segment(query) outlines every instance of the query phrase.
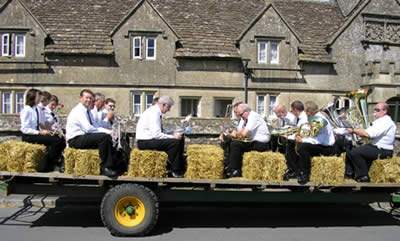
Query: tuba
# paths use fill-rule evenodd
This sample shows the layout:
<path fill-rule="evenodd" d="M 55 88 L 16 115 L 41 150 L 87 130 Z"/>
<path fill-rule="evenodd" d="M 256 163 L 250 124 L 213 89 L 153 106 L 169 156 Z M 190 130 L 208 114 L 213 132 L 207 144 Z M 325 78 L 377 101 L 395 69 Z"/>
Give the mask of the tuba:
<path fill-rule="evenodd" d="M 352 91 L 345 96 L 352 100 L 353 105 L 349 109 L 346 114 L 347 119 L 350 124 L 352 128 L 365 129 L 369 127 L 370 125 L 367 112 L 367 97 L 373 89 L 367 88 L 363 88 L 365 89 L 360 89 Z M 358 146 L 368 144 L 371 142 L 371 138 L 364 138 L 360 137 L 353 133 L 352 135 L 353 145 Z"/>
<path fill-rule="evenodd" d="M 338 128 L 343 127 L 340 121 L 339 120 L 339 116 L 337 113 L 336 109 L 336 105 L 339 100 L 338 96 L 333 99 L 333 102 L 329 103 L 320 109 L 320 113 L 325 117 L 332 126 L 334 128 Z"/>

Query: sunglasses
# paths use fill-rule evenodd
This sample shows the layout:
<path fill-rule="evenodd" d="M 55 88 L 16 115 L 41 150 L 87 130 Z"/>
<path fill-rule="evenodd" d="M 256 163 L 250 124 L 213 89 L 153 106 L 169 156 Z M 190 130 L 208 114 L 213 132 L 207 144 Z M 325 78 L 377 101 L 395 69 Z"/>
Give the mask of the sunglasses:
<path fill-rule="evenodd" d="M 374 111 L 377 112 L 383 111 L 383 109 L 381 109 L 375 108 Z"/>
<path fill-rule="evenodd" d="M 243 113 L 239 113 L 239 116 L 242 117 L 245 112 L 248 112 L 246 111 L 241 112 Z"/>
<path fill-rule="evenodd" d="M 115 108 L 115 105 L 107 105 L 111 108 Z"/>

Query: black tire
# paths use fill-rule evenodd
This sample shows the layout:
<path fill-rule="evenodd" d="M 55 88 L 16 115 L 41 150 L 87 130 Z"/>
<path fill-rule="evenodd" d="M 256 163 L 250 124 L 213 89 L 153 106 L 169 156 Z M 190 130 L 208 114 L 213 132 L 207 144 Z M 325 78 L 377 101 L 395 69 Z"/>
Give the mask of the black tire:
<path fill-rule="evenodd" d="M 114 187 L 107 191 L 102 200 L 101 207 L 101 217 L 104 224 L 111 233 L 112 235 L 119 236 L 143 236 L 149 233 L 153 229 L 157 222 L 159 213 L 159 203 L 157 197 L 153 191 L 144 186 L 136 184 L 122 184 Z M 123 209 L 128 201 L 130 207 L 135 206 L 134 214 L 129 214 L 129 211 L 124 211 Z"/>

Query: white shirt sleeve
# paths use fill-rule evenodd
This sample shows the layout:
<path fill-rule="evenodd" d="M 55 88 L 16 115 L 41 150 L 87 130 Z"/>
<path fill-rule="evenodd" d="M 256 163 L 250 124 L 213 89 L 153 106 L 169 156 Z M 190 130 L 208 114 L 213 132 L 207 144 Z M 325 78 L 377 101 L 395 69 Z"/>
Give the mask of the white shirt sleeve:
<path fill-rule="evenodd" d="M 40 132 L 36 129 L 37 123 L 37 115 L 35 110 L 34 108 L 36 107 L 31 108 L 30 106 L 25 106 L 23 110 L 21 111 L 20 116 L 21 125 L 21 129 L 20 129 L 23 134 L 38 135 L 39 133 Z"/>

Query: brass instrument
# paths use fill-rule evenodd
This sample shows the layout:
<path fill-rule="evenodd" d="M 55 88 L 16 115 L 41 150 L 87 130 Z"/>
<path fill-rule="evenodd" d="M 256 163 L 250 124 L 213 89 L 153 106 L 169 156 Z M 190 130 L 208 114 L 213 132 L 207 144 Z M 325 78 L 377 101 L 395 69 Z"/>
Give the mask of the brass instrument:
<path fill-rule="evenodd" d="M 353 104 L 346 113 L 347 119 L 350 124 L 352 128 L 361 129 L 367 129 L 370 125 L 367 112 L 367 97 L 373 89 L 367 88 L 355 90 L 345 95 L 352 100 Z M 351 136 L 353 141 L 353 145 L 358 146 L 368 144 L 373 140 L 369 138 L 360 137 L 354 133 Z"/>
<path fill-rule="evenodd" d="M 298 135 L 302 138 L 312 138 L 318 136 L 320 129 L 324 127 L 328 124 L 327 120 L 321 117 L 317 116 L 312 116 L 308 118 L 308 123 L 302 123 L 298 129 Z M 295 147 L 295 151 L 297 155 L 299 155 L 298 144 L 296 141 Z"/>
<path fill-rule="evenodd" d="M 335 97 L 332 102 L 326 105 L 320 109 L 320 113 L 325 117 L 334 128 L 339 128 L 343 127 L 341 122 L 339 120 L 339 116 L 336 111 L 336 104 L 339 100 L 339 98 L 337 97 Z"/>
<path fill-rule="evenodd" d="M 127 121 L 128 120 L 121 120 L 123 119 L 115 114 L 114 113 L 114 117 L 111 131 L 111 135 L 112 139 L 113 147 L 115 147 L 118 149 L 122 149 L 121 140 L 121 123 L 122 121 L 124 125 Z"/>

